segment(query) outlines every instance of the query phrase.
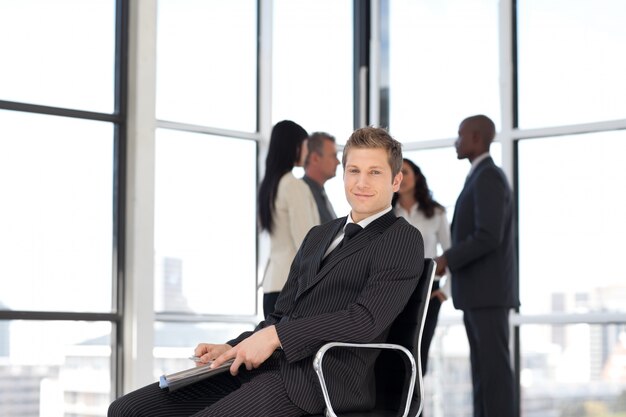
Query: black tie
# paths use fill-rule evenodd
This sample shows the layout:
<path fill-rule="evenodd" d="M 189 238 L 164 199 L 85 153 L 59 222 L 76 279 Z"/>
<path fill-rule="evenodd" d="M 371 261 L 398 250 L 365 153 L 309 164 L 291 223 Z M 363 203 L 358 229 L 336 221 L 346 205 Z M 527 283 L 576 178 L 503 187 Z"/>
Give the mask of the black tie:
<path fill-rule="evenodd" d="M 363 229 L 362 227 L 355 223 L 349 223 L 345 226 L 344 233 L 344 237 L 342 241 L 339 246 L 340 246 L 346 242 L 351 238 L 353 237 Z"/>
<path fill-rule="evenodd" d="M 340 248 L 347 243 L 349 239 L 353 237 L 363 229 L 362 227 L 355 223 L 348 223 L 345 227 L 344 232 L 344 236 L 340 243 L 322 260 L 322 267 L 334 256 L 338 253 Z"/>

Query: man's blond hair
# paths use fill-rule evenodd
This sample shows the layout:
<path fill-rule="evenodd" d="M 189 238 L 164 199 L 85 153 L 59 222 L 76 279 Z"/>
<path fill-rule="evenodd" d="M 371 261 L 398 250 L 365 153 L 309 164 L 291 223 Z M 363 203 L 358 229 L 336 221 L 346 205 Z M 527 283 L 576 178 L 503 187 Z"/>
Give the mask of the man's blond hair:
<path fill-rule="evenodd" d="M 392 173 L 392 180 L 401 170 L 403 162 L 402 150 L 401 149 L 402 145 L 390 135 L 386 129 L 375 127 L 364 127 L 354 131 L 348 140 L 343 150 L 342 163 L 345 169 L 348 154 L 351 149 L 383 149 L 387 152 L 388 160 Z"/>

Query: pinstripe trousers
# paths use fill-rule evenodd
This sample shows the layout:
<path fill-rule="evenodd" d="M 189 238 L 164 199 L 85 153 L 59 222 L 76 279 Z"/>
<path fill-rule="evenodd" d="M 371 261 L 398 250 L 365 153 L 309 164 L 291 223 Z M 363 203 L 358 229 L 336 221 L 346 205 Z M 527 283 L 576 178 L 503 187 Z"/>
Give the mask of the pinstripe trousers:
<path fill-rule="evenodd" d="M 308 414 L 293 404 L 287 395 L 278 367 L 267 363 L 256 370 L 250 371 L 242 370 L 235 378 L 228 373 L 220 374 L 172 392 L 158 388 L 158 383 L 152 384 L 120 397 L 109 406 L 108 417 L 262 417 L 296 417 Z"/>

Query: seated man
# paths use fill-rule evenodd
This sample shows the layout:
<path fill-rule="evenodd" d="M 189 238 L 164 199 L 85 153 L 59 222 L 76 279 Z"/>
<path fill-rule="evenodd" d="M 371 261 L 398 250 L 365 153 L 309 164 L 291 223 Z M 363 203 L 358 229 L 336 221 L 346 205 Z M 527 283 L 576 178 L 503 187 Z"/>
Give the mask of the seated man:
<path fill-rule="evenodd" d="M 362 343 L 384 342 L 391 324 L 404 307 L 416 286 L 423 267 L 424 249 L 420 232 L 401 218 L 396 218 L 391 209 L 392 196 L 401 183 L 402 154 L 400 145 L 384 129 L 369 127 L 355 130 L 345 146 L 343 156 L 345 194 L 351 207 L 350 215 L 310 229 L 292 263 L 287 282 L 277 301 L 275 311 L 253 331 L 244 333 L 225 344 L 198 344 L 194 353 L 206 362 L 214 359 L 213 367 L 234 358 L 229 373 L 220 374 L 170 393 L 160 389 L 156 383 L 127 394 L 111 404 L 108 416 L 164 416 L 293 417 L 324 412 L 324 402 L 319 384 L 312 366 L 312 357 L 324 343 L 331 341 Z M 328 367 L 327 382 L 336 411 L 372 408 L 375 400 L 372 394 L 375 350 L 333 350 L 324 359 Z"/>

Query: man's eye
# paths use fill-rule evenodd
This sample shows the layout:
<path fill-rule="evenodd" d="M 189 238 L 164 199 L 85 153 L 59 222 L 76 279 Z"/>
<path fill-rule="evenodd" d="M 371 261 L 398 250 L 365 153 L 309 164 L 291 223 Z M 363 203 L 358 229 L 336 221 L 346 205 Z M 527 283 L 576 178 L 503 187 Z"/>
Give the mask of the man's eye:
<path fill-rule="evenodd" d="M 371 171 L 372 175 L 378 175 L 382 172 L 376 170 L 372 170 L 374 171 Z"/>

